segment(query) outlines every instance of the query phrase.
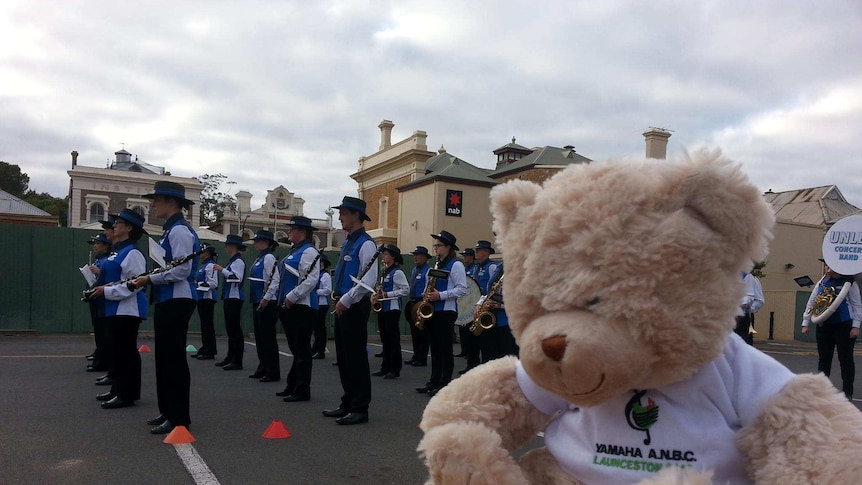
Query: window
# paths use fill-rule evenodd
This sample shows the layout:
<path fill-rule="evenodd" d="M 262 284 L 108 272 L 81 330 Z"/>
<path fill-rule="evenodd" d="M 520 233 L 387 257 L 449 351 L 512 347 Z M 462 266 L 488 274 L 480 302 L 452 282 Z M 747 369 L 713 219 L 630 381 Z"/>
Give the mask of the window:
<path fill-rule="evenodd" d="M 88 222 L 92 223 L 96 223 L 100 221 L 105 219 L 105 210 L 104 206 L 100 203 L 96 202 L 91 204 L 89 210 L 89 217 Z"/>
<path fill-rule="evenodd" d="M 384 197 L 379 200 L 378 215 L 379 222 L 378 227 L 381 228 L 388 228 L 388 197 Z"/>
<path fill-rule="evenodd" d="M 133 209 L 132 210 L 137 213 L 143 217 L 146 217 L 146 212 L 144 208 L 140 206 L 135 206 L 131 208 Z"/>

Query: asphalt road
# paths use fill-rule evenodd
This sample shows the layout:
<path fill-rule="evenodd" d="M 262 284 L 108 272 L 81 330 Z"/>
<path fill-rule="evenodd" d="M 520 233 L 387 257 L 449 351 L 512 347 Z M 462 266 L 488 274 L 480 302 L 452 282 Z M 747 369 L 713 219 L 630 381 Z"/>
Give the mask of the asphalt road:
<path fill-rule="evenodd" d="M 417 427 L 428 398 L 413 391 L 426 382 L 431 369 L 405 366 L 399 379 L 391 381 L 373 377 L 373 398 L 368 425 L 340 426 L 320 415 L 320 410 L 338 405 L 341 389 L 332 354 L 325 360 L 315 360 L 311 402 L 286 403 L 274 395 L 285 383 L 262 383 L 247 377 L 258 363 L 253 345 L 248 343 L 244 371 L 223 371 L 211 361 L 189 360 L 192 376 L 191 398 L 193 447 L 220 483 L 343 484 L 422 484 L 427 476 L 415 450 L 422 433 Z M 84 373 L 85 355 L 94 349 L 90 336 L 28 336 L 0 336 L 0 483 L 43 484 L 190 484 L 195 483 L 172 445 L 162 443 L 163 436 L 149 435 L 146 420 L 157 415 L 153 354 L 144 352 L 142 398 L 135 407 L 115 410 L 101 410 L 94 396 L 108 389 L 93 384 L 99 373 Z M 816 370 L 816 349 L 809 343 L 758 342 L 756 346 L 798 373 Z M 273 420 L 282 420 L 292 436 L 285 439 L 266 439 L 261 436 Z M 291 358 L 282 356 L 282 375 L 286 375 Z M 138 342 L 153 347 L 152 337 L 140 337 Z M 840 383 L 837 358 L 832 382 Z M 381 361 L 370 355 L 372 372 Z M 370 354 L 379 351 L 379 344 L 369 343 Z M 409 342 L 404 342 L 405 358 L 409 358 Z M 226 341 L 219 340 L 219 349 L 226 350 Z M 200 338 L 191 335 L 190 342 L 197 345 Z M 463 359 L 456 359 L 456 370 L 463 365 Z M 286 344 L 280 340 L 281 351 L 286 351 Z M 539 437 L 531 445 L 541 445 Z"/>

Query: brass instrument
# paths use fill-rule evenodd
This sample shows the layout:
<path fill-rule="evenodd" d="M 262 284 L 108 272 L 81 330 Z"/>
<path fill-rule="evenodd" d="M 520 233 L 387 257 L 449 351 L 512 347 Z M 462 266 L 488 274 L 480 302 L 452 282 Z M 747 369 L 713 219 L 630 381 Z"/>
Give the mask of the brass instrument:
<path fill-rule="evenodd" d="M 422 299 L 411 307 L 411 319 L 415 322 L 414 324 L 418 329 L 423 330 L 425 329 L 425 320 L 429 319 L 433 316 L 434 310 L 433 304 L 429 300 L 430 294 L 435 288 L 437 278 L 431 275 L 430 270 L 426 285 Z M 439 256 L 433 270 L 439 270 L 441 262 Z"/>
<path fill-rule="evenodd" d="M 836 297 L 836 294 L 833 288 L 825 285 L 822 289 L 822 293 L 816 296 L 811 307 L 811 314 L 816 317 L 821 315 L 829 308 Z"/>
<path fill-rule="evenodd" d="M 504 274 L 491 288 L 485 299 L 479 307 L 477 317 L 470 324 L 468 328 L 474 335 L 479 336 L 483 331 L 492 329 L 496 324 L 496 317 L 491 311 L 491 304 L 494 300 L 493 297 L 498 294 L 502 287 L 503 278 L 506 276 Z"/>
<path fill-rule="evenodd" d="M 381 300 L 382 296 L 382 284 L 378 283 L 375 287 L 375 294 L 377 297 L 372 305 L 372 311 L 375 313 L 380 313 L 383 309 L 383 304 Z"/>

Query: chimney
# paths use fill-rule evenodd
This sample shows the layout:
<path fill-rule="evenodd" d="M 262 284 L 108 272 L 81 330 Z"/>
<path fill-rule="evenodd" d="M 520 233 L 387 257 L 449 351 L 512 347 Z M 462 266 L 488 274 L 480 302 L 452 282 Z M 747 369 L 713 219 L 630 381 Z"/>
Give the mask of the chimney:
<path fill-rule="evenodd" d="M 645 154 L 647 158 L 662 159 L 666 159 L 668 138 L 669 139 L 671 135 L 671 131 L 661 128 L 649 127 L 650 129 L 642 134 L 645 138 L 646 147 Z"/>
<path fill-rule="evenodd" d="M 72 160 L 72 167 L 74 167 L 77 165 L 77 161 L 78 155 L 79 155 L 77 151 L 73 151 L 71 152 Z"/>
<path fill-rule="evenodd" d="M 379 149 L 381 151 L 391 146 L 391 131 L 394 126 L 393 122 L 389 120 L 383 120 L 378 126 L 381 132 L 381 141 Z"/>

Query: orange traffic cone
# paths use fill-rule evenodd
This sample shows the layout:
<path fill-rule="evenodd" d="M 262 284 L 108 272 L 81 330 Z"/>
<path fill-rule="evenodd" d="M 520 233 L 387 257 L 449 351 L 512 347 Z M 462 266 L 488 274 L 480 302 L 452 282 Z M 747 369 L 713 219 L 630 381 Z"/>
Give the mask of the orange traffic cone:
<path fill-rule="evenodd" d="M 291 434 L 280 420 L 274 420 L 271 424 L 263 434 L 262 436 L 269 439 L 280 439 L 287 438 L 291 436 Z"/>
<path fill-rule="evenodd" d="M 143 344 L 144 345 L 141 345 L 139 349 L 138 348 L 139 353 L 146 353 L 151 352 L 151 350 L 147 345 Z"/>
<path fill-rule="evenodd" d="M 177 426 L 164 438 L 163 443 L 171 444 L 175 444 L 190 443 L 197 441 L 191 434 L 185 426 Z"/>

